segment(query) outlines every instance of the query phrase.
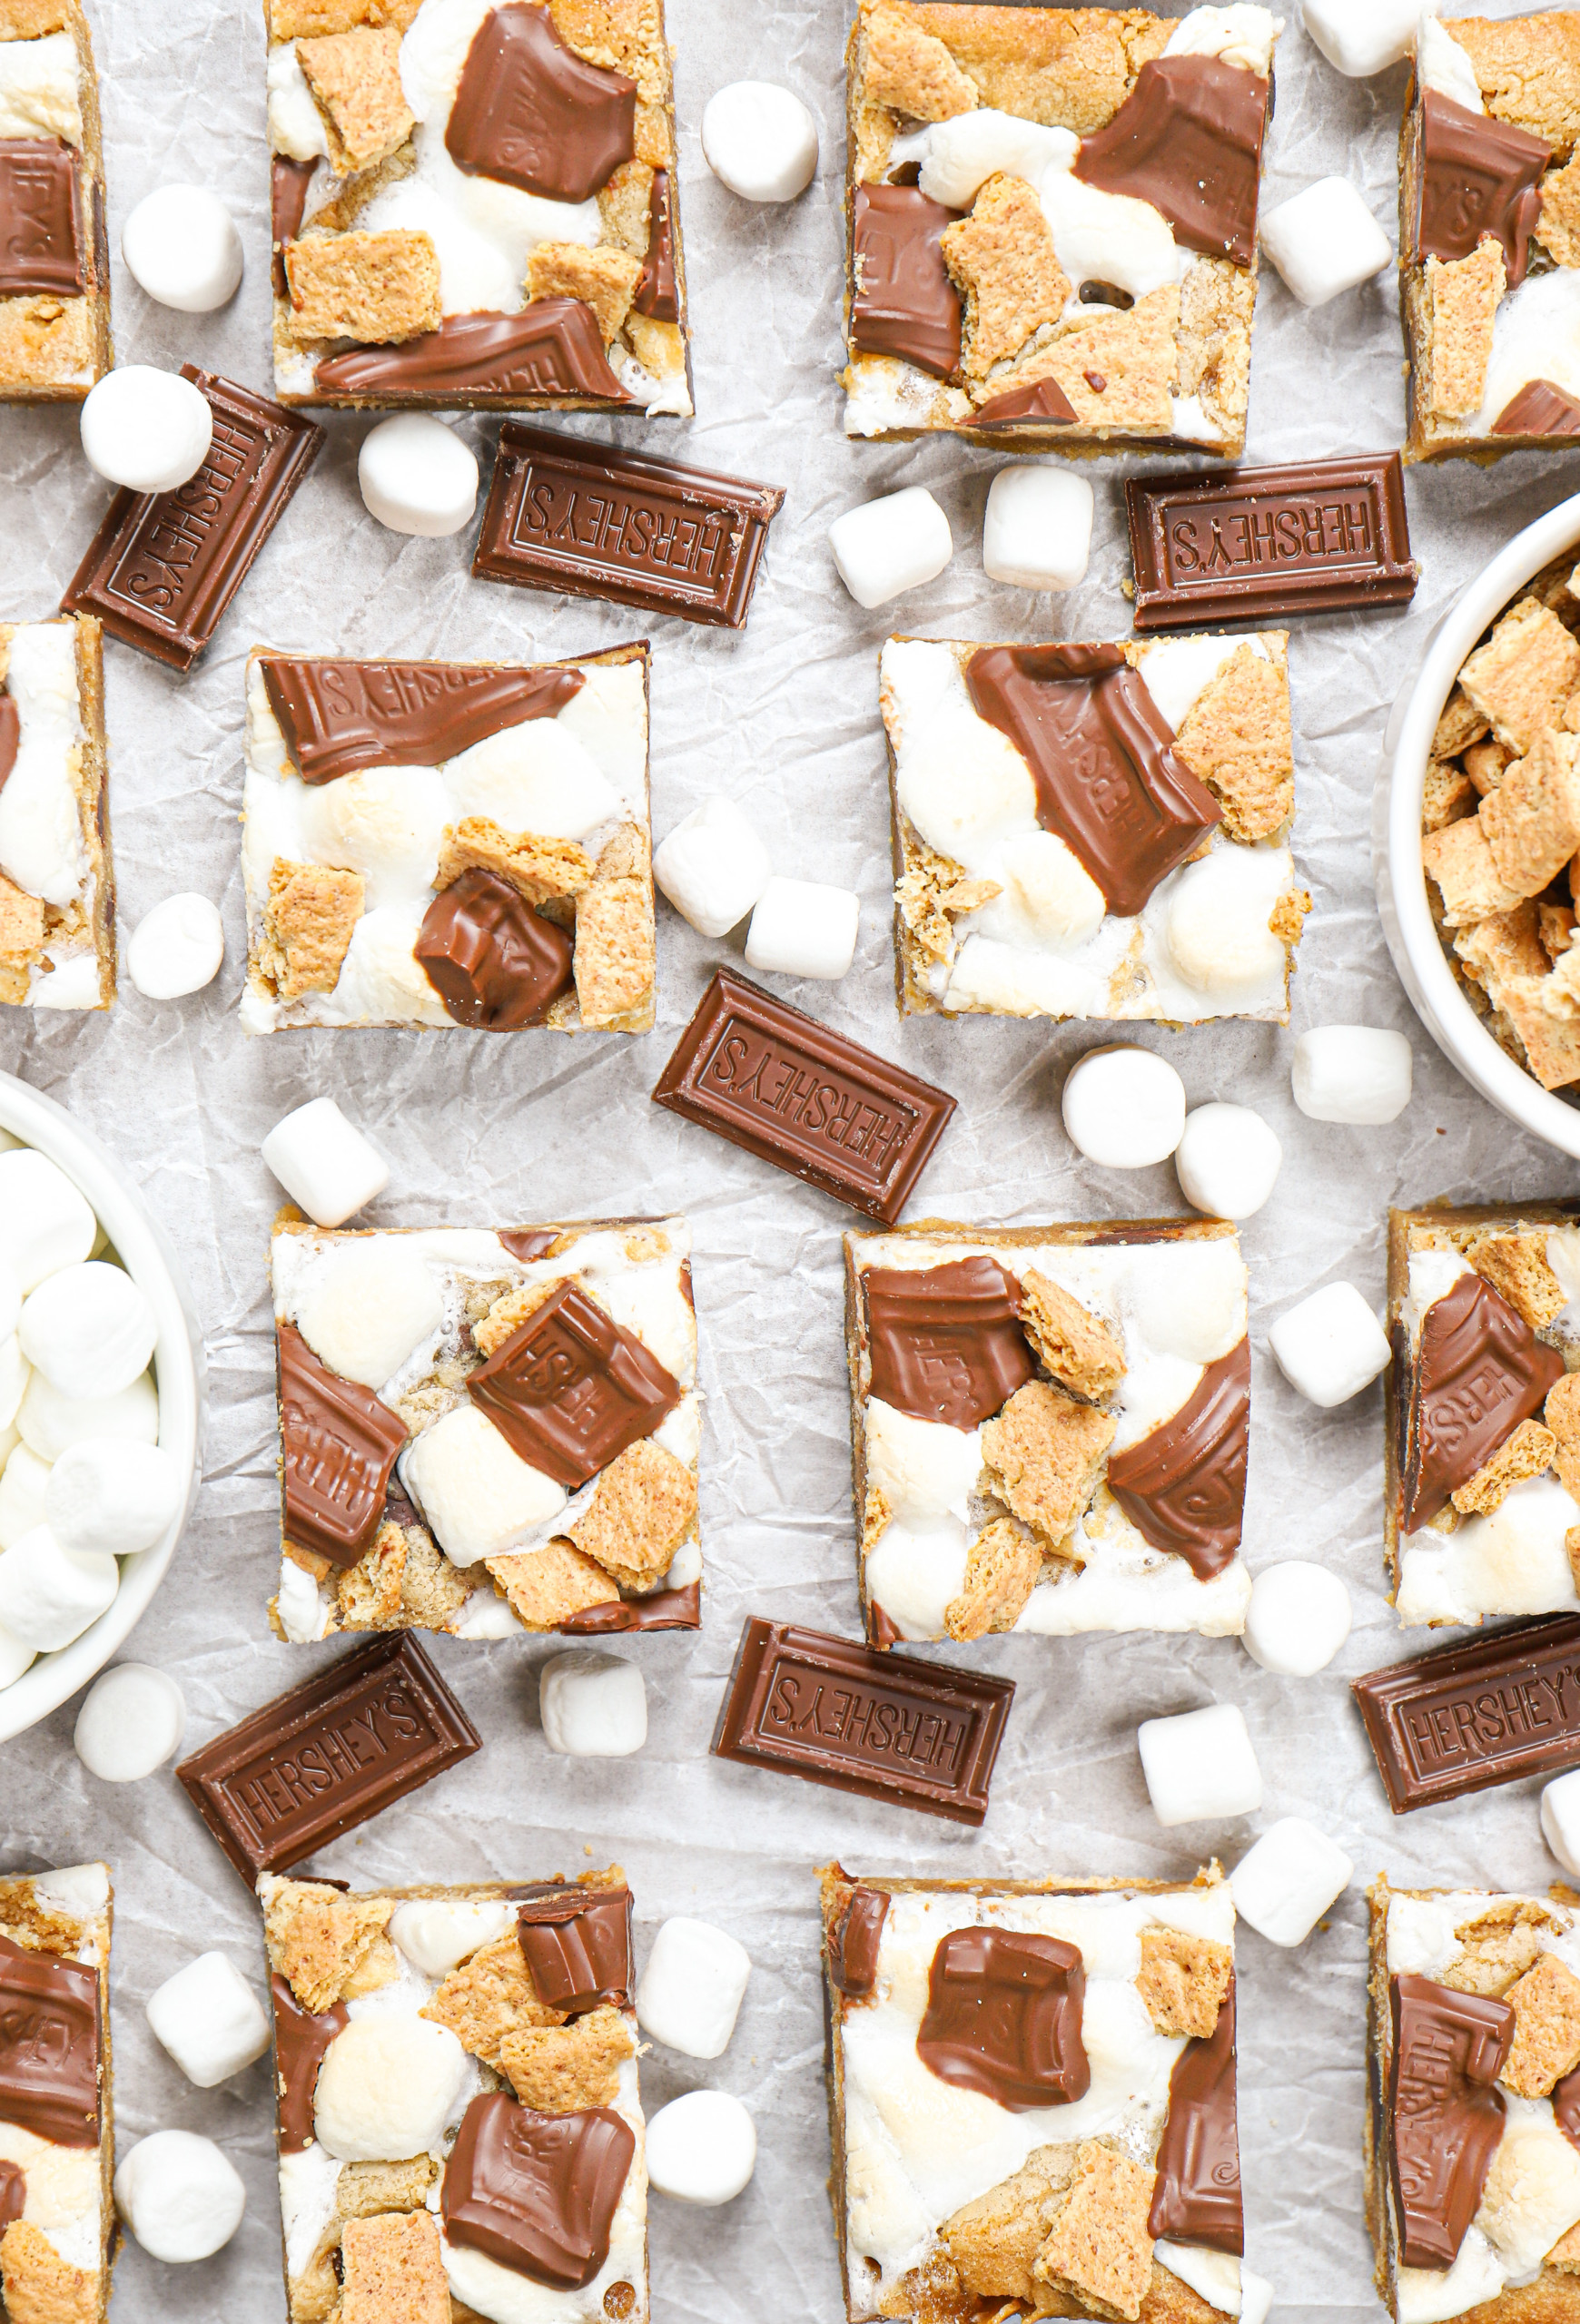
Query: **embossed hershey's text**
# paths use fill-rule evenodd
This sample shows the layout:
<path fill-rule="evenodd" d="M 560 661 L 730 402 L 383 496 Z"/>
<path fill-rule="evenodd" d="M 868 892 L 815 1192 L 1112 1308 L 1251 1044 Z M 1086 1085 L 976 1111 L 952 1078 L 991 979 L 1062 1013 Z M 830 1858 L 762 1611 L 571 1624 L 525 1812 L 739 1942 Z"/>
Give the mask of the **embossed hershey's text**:
<path fill-rule="evenodd" d="M 261 429 L 214 409 L 212 445 L 198 473 L 176 489 L 158 496 L 106 586 L 109 594 L 130 600 L 143 612 L 166 615 L 173 626 L 224 546 L 235 502 L 249 490 L 261 468 L 266 447 Z"/>
<path fill-rule="evenodd" d="M 1375 502 L 1364 492 L 1327 500 L 1259 497 L 1238 507 L 1232 495 L 1170 514 L 1165 531 L 1169 583 L 1180 586 L 1261 566 L 1282 565 L 1311 569 L 1379 561 Z"/>
<path fill-rule="evenodd" d="M 825 1068 L 804 1053 L 785 1047 L 740 1017 L 727 1017 L 694 1085 L 698 1096 L 762 1137 L 796 1147 L 808 1159 L 815 1159 L 820 1147 L 837 1151 L 843 1175 L 861 1177 L 876 1187 L 908 1147 L 920 1118 L 912 1108 L 877 1102 L 871 1088 Z"/>
<path fill-rule="evenodd" d="M 724 509 L 697 510 L 676 497 L 636 494 L 607 486 L 596 492 L 558 480 L 533 462 L 523 487 L 512 536 L 518 544 L 538 553 L 547 550 L 624 573 L 651 571 L 667 578 L 693 577 L 715 586 L 723 576 L 734 531 L 732 513 Z"/>
<path fill-rule="evenodd" d="M 1424 1776 L 1483 1761 L 1502 1761 L 1571 1736 L 1580 1747 L 1580 1666 L 1574 1659 L 1555 1659 L 1525 1676 L 1441 1692 L 1436 1699 L 1399 1706 L 1397 1731 L 1418 1774 Z"/>
<path fill-rule="evenodd" d="M 430 1731 L 410 1690 L 397 1682 L 370 1696 L 359 1707 L 346 1706 L 301 1738 L 289 1752 L 267 1745 L 227 1778 L 223 1789 L 262 1835 L 311 1811 L 316 1820 L 321 1814 L 328 1796 L 342 1790 L 354 1795 L 365 1788 L 368 1773 L 388 1763 L 407 1766 L 414 1755 L 412 1747 L 430 1739 Z"/>
<path fill-rule="evenodd" d="M 831 1678 L 812 1667 L 780 1661 L 775 1667 L 771 1688 L 757 1726 L 764 1741 L 780 1740 L 817 1751 L 837 1754 L 864 1768 L 892 1764 L 958 1777 L 970 1730 L 970 1720 L 909 1699 L 900 1692 Z"/>

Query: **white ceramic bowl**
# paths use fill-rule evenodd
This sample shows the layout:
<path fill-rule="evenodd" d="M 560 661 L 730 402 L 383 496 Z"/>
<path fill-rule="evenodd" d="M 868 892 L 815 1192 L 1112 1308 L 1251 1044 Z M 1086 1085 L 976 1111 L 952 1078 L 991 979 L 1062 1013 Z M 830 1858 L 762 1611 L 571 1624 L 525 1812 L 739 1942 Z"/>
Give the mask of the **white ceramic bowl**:
<path fill-rule="evenodd" d="M 121 1561 L 122 1579 L 114 1602 L 86 1631 L 64 1649 L 39 1657 L 23 1676 L 0 1692 L 0 1740 L 8 1739 L 37 1723 L 86 1683 L 116 1653 L 146 1610 L 167 1570 L 201 1482 L 206 1406 L 206 1371 L 201 1331 L 175 1251 L 104 1147 L 58 1104 L 10 1076 L 0 1072 L 0 1128 L 52 1158 L 80 1188 L 124 1266 L 153 1305 L 159 1326 L 153 1358 L 159 1401 L 159 1443 L 176 1461 L 189 1482 L 179 1513 L 157 1544 Z"/>
<path fill-rule="evenodd" d="M 1445 957 L 1428 907 L 1422 858 L 1421 807 L 1431 738 L 1460 666 L 1481 635 L 1536 574 L 1580 542 L 1580 495 L 1565 501 L 1516 536 L 1462 593 L 1433 634 L 1415 677 L 1397 699 L 1387 729 L 1373 815 L 1374 878 L 1383 931 L 1398 974 L 1428 1033 L 1472 1087 L 1513 1121 L 1565 1154 L 1580 1157 L 1580 1109 L 1543 1087 L 1503 1050 L 1470 1004 Z"/>

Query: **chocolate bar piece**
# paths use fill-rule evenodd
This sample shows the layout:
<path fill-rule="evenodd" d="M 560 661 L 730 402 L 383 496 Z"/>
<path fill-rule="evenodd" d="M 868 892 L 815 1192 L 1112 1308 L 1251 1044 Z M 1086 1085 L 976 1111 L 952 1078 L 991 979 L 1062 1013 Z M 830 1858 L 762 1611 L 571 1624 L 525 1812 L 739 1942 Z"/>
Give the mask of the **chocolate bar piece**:
<path fill-rule="evenodd" d="M 1013 1681 L 877 1652 L 841 1638 L 752 1617 L 746 1623 L 711 1745 L 714 1756 L 785 1772 L 844 1791 L 978 1826 L 985 1819 L 992 1774 L 1014 1689 Z"/>
<path fill-rule="evenodd" d="M 499 452 L 473 563 L 474 575 L 529 588 L 591 597 L 711 625 L 744 627 L 770 522 L 783 504 L 784 491 L 608 447 L 593 446 L 507 421 L 501 429 Z"/>
<path fill-rule="evenodd" d="M 1580 1762 L 1580 1616 L 1565 1615 L 1516 1624 L 1474 1640 L 1452 1644 L 1364 1675 L 1351 1687 L 1394 1814 L 1536 1775 L 1551 1775 Z"/>
<path fill-rule="evenodd" d="M 214 426 L 210 448 L 198 473 L 175 490 L 153 495 L 118 490 L 62 603 L 62 611 L 94 614 L 113 636 L 183 672 L 211 641 L 233 596 L 322 447 L 323 431 L 316 423 L 238 385 L 186 363 L 181 369 L 212 404 Z"/>
<path fill-rule="evenodd" d="M 249 1879 L 291 1866 L 480 1748 L 482 1740 L 419 1644 L 410 1634 L 374 1641 L 341 1658 L 307 1683 L 276 1699 L 187 1758 L 175 1770 L 204 1821 L 238 1871 Z"/>
<path fill-rule="evenodd" d="M 1135 581 L 1134 627 L 1140 633 L 1190 627 L 1201 623 L 1366 608 L 1410 601 L 1419 572 L 1411 557 L 1400 457 L 1397 452 L 1384 456 L 1129 479 L 1125 490 Z"/>
<path fill-rule="evenodd" d="M 655 1101 L 885 1224 L 894 1224 L 955 1108 L 954 1098 L 726 970 L 717 971 L 652 1094 Z"/>

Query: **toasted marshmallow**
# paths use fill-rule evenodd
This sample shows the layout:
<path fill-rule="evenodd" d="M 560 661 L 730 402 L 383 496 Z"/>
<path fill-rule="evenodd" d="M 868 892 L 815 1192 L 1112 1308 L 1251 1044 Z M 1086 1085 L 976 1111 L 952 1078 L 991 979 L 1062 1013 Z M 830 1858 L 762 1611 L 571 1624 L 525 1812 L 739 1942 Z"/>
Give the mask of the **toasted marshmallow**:
<path fill-rule="evenodd" d="M 344 1243 L 318 1260 L 308 1273 L 297 1303 L 296 1323 L 309 1346 L 331 1371 L 376 1391 L 390 1381 L 416 1348 L 439 1330 L 443 1318 L 443 1303 L 437 1278 L 413 1249 L 396 1238 Z"/>
<path fill-rule="evenodd" d="M 396 1946 L 424 1975 L 439 1980 L 483 1945 L 507 1934 L 517 1923 L 517 1907 L 504 1899 L 454 1902 L 434 1899 L 420 1899 L 397 1906 L 386 1931 Z"/>
<path fill-rule="evenodd" d="M 566 1504 L 566 1492 L 557 1482 L 519 1458 L 493 1423 L 473 1403 L 459 1405 L 424 1431 L 401 1457 L 401 1472 L 446 1555 L 457 1565 L 469 1566 L 483 1557 L 509 1552 L 558 1515 Z"/>
<path fill-rule="evenodd" d="M 379 2015 L 353 2020 L 328 2046 L 314 2090 L 314 2120 L 317 2140 L 331 2156 L 347 2162 L 412 2156 L 435 2150 L 469 2073 L 467 2052 L 448 2027 L 414 2016 Z"/>

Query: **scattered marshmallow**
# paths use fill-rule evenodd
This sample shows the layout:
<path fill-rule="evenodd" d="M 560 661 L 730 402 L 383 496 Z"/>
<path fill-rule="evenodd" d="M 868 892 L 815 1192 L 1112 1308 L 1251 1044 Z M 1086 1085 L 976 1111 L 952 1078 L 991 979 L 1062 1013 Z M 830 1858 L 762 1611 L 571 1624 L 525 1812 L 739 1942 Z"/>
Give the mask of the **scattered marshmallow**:
<path fill-rule="evenodd" d="M 67 1551 L 59 1545 L 45 1524 L 40 1522 L 0 1554 L 0 1625 L 22 1643 L 42 1652 L 59 1650 L 82 1634 L 114 1602 L 120 1579 L 115 1559 L 104 1553 Z"/>
<path fill-rule="evenodd" d="M 1318 181 L 1262 215 L 1259 231 L 1263 250 L 1297 300 L 1307 309 L 1318 307 L 1372 279 L 1389 263 L 1393 252 L 1387 237 L 1359 192 L 1347 179 L 1332 176 Z"/>
<path fill-rule="evenodd" d="M 697 2090 L 670 2102 L 651 2117 L 646 2127 L 646 2159 L 649 2182 L 664 2195 L 699 2206 L 716 2207 L 735 2199 L 749 2182 L 755 2165 L 756 2136 L 752 2116 L 738 2100 L 724 2092 Z"/>
<path fill-rule="evenodd" d="M 12 1449 L 0 1477 L 0 1550 L 9 1549 L 25 1534 L 44 1522 L 44 1503 L 51 1467 L 24 1443 Z"/>
<path fill-rule="evenodd" d="M 516 1927 L 517 1906 L 501 1899 L 458 1902 L 421 1898 L 398 1906 L 387 1927 L 391 1942 L 424 1975 L 439 1981 L 481 1945 L 493 1942 Z"/>
<path fill-rule="evenodd" d="M 169 185 L 157 190 L 134 205 L 123 228 L 122 254 L 129 271 L 149 297 L 163 306 L 189 313 L 208 313 L 225 304 L 238 290 L 243 271 L 243 249 L 239 233 L 226 204 L 206 189 L 190 185 Z"/>
<path fill-rule="evenodd" d="M 1256 1214 L 1270 1197 L 1281 1164 L 1281 1146 L 1274 1132 L 1253 1109 L 1215 1101 L 1190 1111 L 1173 1158 L 1181 1191 L 1192 1206 L 1210 1216 L 1238 1221 Z"/>
<path fill-rule="evenodd" d="M 167 2263 L 186 2263 L 206 2259 L 224 2246 L 238 2230 L 246 2206 L 242 2179 L 216 2144 L 204 2137 L 177 2129 L 153 2132 L 133 2147 L 114 2171 L 114 2192 L 117 2212 L 139 2244 L 153 2257 Z"/>
<path fill-rule="evenodd" d="M 773 867 L 766 849 L 740 807 L 724 794 L 713 794 L 675 827 L 653 855 L 655 882 L 684 920 L 707 939 L 723 937 L 751 911 L 769 882 Z"/>
<path fill-rule="evenodd" d="M 1389 1342 L 1372 1310 L 1356 1286 L 1343 1282 L 1323 1287 L 1286 1312 L 1269 1329 L 1269 1345 L 1286 1378 L 1307 1399 L 1325 1410 L 1345 1403 L 1379 1376 L 1390 1360 Z"/>
<path fill-rule="evenodd" d="M 1352 1606 L 1343 1581 L 1323 1566 L 1303 1560 L 1287 1560 L 1262 1571 L 1253 1581 L 1242 1642 L 1259 1666 L 1280 1676 L 1308 1677 L 1328 1666 L 1347 1640 L 1352 1623 Z"/>
<path fill-rule="evenodd" d="M 645 1682 L 640 1668 L 618 1656 L 596 1649 L 574 1649 L 549 1658 L 539 1673 L 539 1712 L 547 1747 L 557 1755 L 577 1757 L 625 1757 L 640 1749 L 647 1740 L 647 1724 Z"/>
<path fill-rule="evenodd" d="M 102 1259 L 61 1269 L 27 1295 L 17 1327 L 23 1351 L 33 1366 L 64 1394 L 74 1399 L 111 1397 L 124 1390 L 145 1371 L 154 1349 L 159 1326 L 151 1301 L 123 1269 Z"/>
<path fill-rule="evenodd" d="M 474 513 L 479 485 L 479 464 L 470 448 L 444 422 L 429 414 L 412 413 L 395 416 L 376 425 L 363 440 L 358 457 L 358 478 L 362 497 L 370 514 L 388 529 L 404 535 L 429 537 L 449 537 L 463 529 Z"/>
<path fill-rule="evenodd" d="M 114 1395 L 104 1398 L 74 1398 L 63 1394 L 39 1372 L 34 1372 L 15 1416 L 24 1445 L 42 1462 L 54 1462 L 74 1444 L 94 1439 L 114 1438 L 151 1444 L 158 1436 L 158 1402 L 153 1381 L 145 1374 Z M 15 1453 L 0 1481 L 1 1492 L 18 1455 Z"/>
<path fill-rule="evenodd" d="M 1409 1102 L 1412 1089 L 1412 1060 L 1409 1042 L 1402 1034 L 1383 1029 L 1337 1025 L 1310 1029 L 1297 1039 L 1292 1063 L 1292 1091 L 1299 1108 L 1311 1119 L 1358 1125 L 1377 1125 L 1394 1121 Z"/>
<path fill-rule="evenodd" d="M 86 1260 L 94 1250 L 99 1226 L 91 1206 L 58 1166 L 43 1154 L 21 1147 L 0 1154 L 0 1252 L 9 1260 L 23 1295 L 62 1267 Z"/>
<path fill-rule="evenodd" d="M 128 940 L 124 959 L 134 989 L 144 997 L 158 1000 L 181 998 L 207 987 L 218 972 L 224 956 L 223 925 L 219 911 L 207 897 L 185 891 L 164 899 L 143 918 Z"/>
<path fill-rule="evenodd" d="M 732 2036 L 753 1964 L 747 1952 L 735 1938 L 708 1923 L 676 1915 L 660 1925 L 635 1996 L 637 2012 L 644 2030 L 670 2048 L 703 2060 L 721 2055 Z"/>
<path fill-rule="evenodd" d="M 1148 1791 L 1160 1823 L 1168 1827 L 1204 1820 L 1222 1820 L 1255 1811 L 1262 1803 L 1262 1780 L 1243 1715 L 1237 1706 L 1219 1703 L 1190 1713 L 1143 1721 L 1136 1731 Z"/>
<path fill-rule="evenodd" d="M 712 173 L 738 197 L 760 204 L 784 203 L 796 199 L 811 183 L 818 167 L 819 149 L 815 121 L 805 104 L 790 91 L 772 82 L 741 81 L 716 91 L 705 106 L 701 128 L 704 156 Z"/>
<path fill-rule="evenodd" d="M 184 1736 L 187 1709 L 179 1686 L 167 1673 L 143 1663 L 125 1663 L 103 1673 L 88 1689 L 73 1731 L 74 1748 L 90 1773 L 105 1782 L 121 1783 L 144 1779 L 176 1754 Z"/>
<path fill-rule="evenodd" d="M 1075 1065 L 1065 1080 L 1062 1097 L 1062 1119 L 1068 1137 L 1085 1157 L 1105 1167 L 1128 1169 L 1143 1167 L 1167 1159 L 1179 1147 L 1187 1120 L 1184 1085 L 1175 1069 L 1150 1049 L 1113 1043 L 1087 1052 Z"/>
<path fill-rule="evenodd" d="M 1233 1871 L 1231 1885 L 1236 1913 L 1272 1943 L 1285 1948 L 1300 1945 L 1348 1885 L 1354 1869 L 1351 1860 L 1321 1830 L 1299 1817 L 1280 1817 L 1259 1838 Z"/>
<path fill-rule="evenodd" d="M 160 1447 L 117 1438 L 86 1439 L 66 1449 L 51 1470 L 44 1497 L 44 1516 L 61 1546 L 78 1551 L 106 1551 L 115 1556 L 131 1555 L 153 1546 L 181 1509 L 183 1480 L 173 1456 Z"/>
<path fill-rule="evenodd" d="M 746 947 L 746 965 L 759 970 L 834 981 L 844 976 L 852 966 L 859 929 L 859 900 L 854 892 L 831 885 L 773 876 L 754 908 Z"/>
<path fill-rule="evenodd" d="M 1002 468 L 993 478 L 987 496 L 983 540 L 983 566 L 989 578 L 1033 591 L 1064 591 L 1075 587 L 1085 576 L 1089 559 L 1094 506 L 1093 489 L 1087 479 L 1059 467 L 1029 465 Z"/>
<path fill-rule="evenodd" d="M 202 2089 L 213 2088 L 260 2057 L 270 2044 L 270 2024 L 253 1989 L 225 1954 L 212 1950 L 194 1958 L 157 1988 L 145 2005 L 152 2032 L 192 2083 Z"/>
<path fill-rule="evenodd" d="M 92 388 L 81 408 L 80 428 L 84 451 L 91 466 L 104 478 L 139 493 L 159 493 L 177 488 L 198 472 L 209 451 L 212 431 L 212 409 L 199 389 L 180 375 L 141 364 L 114 369 Z"/>
<path fill-rule="evenodd" d="M 1302 19 L 1308 36 L 1328 62 L 1348 77 L 1368 77 L 1412 54 L 1417 25 L 1422 15 L 1436 15 L 1442 0 L 1302 0 Z"/>
<path fill-rule="evenodd" d="M 377 2015 L 351 2021 L 327 2048 L 314 2090 L 314 2122 L 318 2142 L 336 2160 L 352 2162 L 419 2154 L 435 2148 L 470 2073 L 469 2056 L 450 2029 L 418 2016 Z"/>
<path fill-rule="evenodd" d="M 1580 1769 L 1576 1769 L 1545 1786 L 1540 1801 L 1540 1824 L 1545 1841 L 1562 1867 L 1573 1876 L 1580 1877 Z"/>
<path fill-rule="evenodd" d="M 378 1196 L 389 1185 L 390 1168 L 372 1145 L 346 1118 L 332 1098 L 314 1098 L 284 1118 L 264 1139 L 261 1149 L 263 1161 L 287 1193 L 320 1227 L 336 1227 Z"/>
<path fill-rule="evenodd" d="M 939 576 L 953 556 L 953 543 L 945 514 L 925 487 L 912 487 L 850 509 L 830 525 L 828 537 L 836 569 L 850 595 L 864 608 L 874 608 Z"/>

